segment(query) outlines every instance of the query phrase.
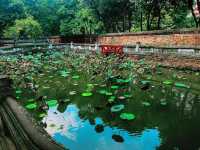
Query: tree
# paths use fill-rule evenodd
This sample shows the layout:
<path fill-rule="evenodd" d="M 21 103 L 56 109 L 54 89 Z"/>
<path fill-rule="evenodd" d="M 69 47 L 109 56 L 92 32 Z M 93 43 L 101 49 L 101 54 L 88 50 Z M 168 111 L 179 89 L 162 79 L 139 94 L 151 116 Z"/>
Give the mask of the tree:
<path fill-rule="evenodd" d="M 4 37 L 9 38 L 11 38 L 15 40 L 16 41 L 20 38 L 27 38 L 32 39 L 35 43 L 35 41 L 38 37 L 42 35 L 42 30 L 40 25 L 37 21 L 32 18 L 34 17 L 28 17 L 24 19 L 16 20 L 14 25 L 10 27 L 7 28 L 4 32 Z"/>
<path fill-rule="evenodd" d="M 73 17 L 62 20 L 60 27 L 60 31 L 61 35 L 65 35 L 80 34 L 84 34 L 88 35 L 100 33 L 103 29 L 103 23 L 96 19 L 96 18 L 92 10 L 92 9 L 86 7 L 81 3 L 80 3 L 76 12 Z"/>
<path fill-rule="evenodd" d="M 7 27 L 13 24 L 16 19 L 20 19 L 25 17 L 24 5 L 23 4 L 20 0 L 12 0 L 12 2 L 8 0 L 1 0 L 0 3 L 0 34 L 1 36 L 3 32 L 2 31 Z"/>

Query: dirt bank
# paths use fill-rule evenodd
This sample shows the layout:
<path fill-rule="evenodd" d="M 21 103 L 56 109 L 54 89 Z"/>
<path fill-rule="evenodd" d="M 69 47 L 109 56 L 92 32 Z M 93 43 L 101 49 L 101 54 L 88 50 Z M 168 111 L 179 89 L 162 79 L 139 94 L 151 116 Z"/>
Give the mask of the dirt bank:
<path fill-rule="evenodd" d="M 158 64 L 164 67 L 172 68 L 183 69 L 187 69 L 195 71 L 200 71 L 200 58 L 194 58 L 179 56 L 163 55 L 154 55 L 142 56 L 138 56 L 134 55 L 136 56 L 130 56 L 135 60 L 140 60 L 138 59 L 144 58 L 146 62 L 157 65 Z"/>

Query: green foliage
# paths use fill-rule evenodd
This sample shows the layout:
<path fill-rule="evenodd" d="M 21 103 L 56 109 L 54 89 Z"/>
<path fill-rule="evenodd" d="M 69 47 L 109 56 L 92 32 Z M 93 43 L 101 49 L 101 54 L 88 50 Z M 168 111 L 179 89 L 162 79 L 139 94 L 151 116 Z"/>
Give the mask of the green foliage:
<path fill-rule="evenodd" d="M 134 32 L 144 30 L 173 29 L 178 28 L 188 28 L 198 26 L 200 26 L 200 18 L 198 18 L 194 15 L 193 10 L 195 3 L 200 0 L 181 0 L 177 1 L 173 0 L 105 0 L 0 0 L 0 35 L 2 35 L 4 30 L 16 23 L 14 21 L 31 16 L 40 24 L 45 36 L 56 35 L 87 34 L 96 34 L 108 32 L 128 32 L 132 31 Z M 15 34 L 18 35 L 18 33 L 10 35 L 12 38 Z M 31 39 L 36 35 L 30 35 Z M 14 30 L 13 27 L 10 32 Z"/>
<path fill-rule="evenodd" d="M 76 12 L 75 17 L 74 19 L 68 20 L 67 19 L 61 22 L 60 28 L 60 32 L 62 35 L 79 34 L 85 34 L 89 35 L 91 34 L 100 33 L 102 31 L 103 25 L 101 22 L 96 19 L 91 10 L 91 9 L 86 8 L 82 8 Z"/>
<path fill-rule="evenodd" d="M 21 37 L 23 37 L 31 39 L 35 39 L 42 35 L 42 30 L 40 24 L 35 20 L 31 17 L 29 17 L 25 19 L 16 20 L 14 26 L 9 27 L 9 28 L 4 31 L 4 37 L 9 38 L 13 38 L 17 39 Z"/>

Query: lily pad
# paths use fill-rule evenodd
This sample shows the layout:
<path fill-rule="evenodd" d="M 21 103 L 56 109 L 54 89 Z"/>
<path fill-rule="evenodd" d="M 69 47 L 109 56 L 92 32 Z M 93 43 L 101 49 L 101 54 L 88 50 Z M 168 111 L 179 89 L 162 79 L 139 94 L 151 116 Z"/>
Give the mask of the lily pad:
<path fill-rule="evenodd" d="M 27 104 L 25 107 L 30 110 L 37 108 L 37 104 L 35 103 L 30 103 L 32 104 Z"/>
<path fill-rule="evenodd" d="M 72 76 L 72 79 L 79 79 L 81 77 L 79 75 L 76 75 Z"/>
<path fill-rule="evenodd" d="M 167 102 L 166 101 L 162 101 L 160 104 L 163 106 L 166 106 L 167 104 Z"/>
<path fill-rule="evenodd" d="M 48 100 L 47 103 L 48 106 L 51 107 L 58 105 L 57 104 L 57 100 Z"/>
<path fill-rule="evenodd" d="M 144 84 L 148 84 L 152 81 L 146 80 L 142 80 L 141 83 Z"/>
<path fill-rule="evenodd" d="M 87 92 L 80 94 L 84 97 L 89 97 L 93 95 L 91 92 Z"/>
<path fill-rule="evenodd" d="M 93 87 L 95 85 L 91 84 L 87 84 L 87 87 Z"/>
<path fill-rule="evenodd" d="M 16 90 L 16 94 L 21 94 L 23 92 L 20 90 Z"/>
<path fill-rule="evenodd" d="M 30 100 L 26 101 L 30 103 L 36 101 L 33 99 L 28 99 Z"/>
<path fill-rule="evenodd" d="M 113 94 L 110 92 L 106 92 L 105 95 L 107 96 L 111 96 Z"/>
<path fill-rule="evenodd" d="M 121 113 L 120 118 L 124 120 L 134 120 L 136 118 L 134 114 L 130 113 Z"/>
<path fill-rule="evenodd" d="M 118 99 L 123 100 L 127 98 L 124 96 L 119 96 Z"/>
<path fill-rule="evenodd" d="M 111 103 L 115 101 L 116 97 L 117 96 L 111 96 L 108 100 L 109 103 Z"/>
<path fill-rule="evenodd" d="M 124 109 L 126 107 L 122 104 L 118 105 L 116 105 L 111 107 L 111 112 L 118 112 Z"/>
<path fill-rule="evenodd" d="M 168 85 L 172 85 L 173 83 L 174 82 L 170 80 L 167 80 L 163 81 L 163 84 Z"/>
<path fill-rule="evenodd" d="M 75 91 L 71 91 L 70 90 L 69 95 L 76 95 L 77 92 Z"/>
<path fill-rule="evenodd" d="M 147 107 L 151 106 L 151 103 L 150 103 L 146 101 L 142 102 L 143 105 Z"/>
<path fill-rule="evenodd" d="M 127 98 L 131 98 L 133 96 L 130 94 L 124 94 L 124 97 Z"/>
<path fill-rule="evenodd" d="M 41 115 L 40 113 L 38 117 L 41 118 L 45 117 L 47 115 L 45 113 L 41 113 Z"/>
<path fill-rule="evenodd" d="M 128 83 L 132 80 L 130 78 L 128 79 L 117 79 L 117 83 Z"/>
<path fill-rule="evenodd" d="M 103 89 L 104 90 L 101 90 L 97 91 L 101 94 L 103 94 L 103 95 L 107 93 L 107 91 Z"/>
<path fill-rule="evenodd" d="M 111 86 L 111 89 L 118 89 L 120 87 L 118 85 L 115 85 Z"/>
<path fill-rule="evenodd" d="M 185 84 L 181 83 L 177 83 L 179 82 L 175 83 L 176 88 L 177 87 L 184 88 L 189 88 L 189 86 Z"/>

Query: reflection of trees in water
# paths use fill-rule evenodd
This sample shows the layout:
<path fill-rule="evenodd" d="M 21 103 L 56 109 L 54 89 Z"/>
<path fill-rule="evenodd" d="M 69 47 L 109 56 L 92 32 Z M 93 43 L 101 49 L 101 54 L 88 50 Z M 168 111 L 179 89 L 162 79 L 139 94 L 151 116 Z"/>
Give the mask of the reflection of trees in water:
<path fill-rule="evenodd" d="M 171 114 L 169 119 L 167 121 L 166 119 L 167 126 L 163 127 L 159 126 L 161 133 L 163 141 L 163 143 L 159 149 L 161 150 L 170 149 L 174 149 L 189 150 L 187 149 L 193 150 L 198 149 L 200 146 L 200 140 L 199 142 L 200 137 L 199 132 L 200 134 L 200 127 L 199 129 L 200 121 L 200 117 L 199 119 L 200 111 L 200 101 L 199 96 L 198 94 L 194 94 L 188 89 L 173 89 L 176 94 L 175 95 L 175 105 L 173 105 L 175 111 Z"/>
<path fill-rule="evenodd" d="M 126 130 L 130 133 L 136 133 L 141 134 L 145 128 L 153 128 L 158 127 L 161 133 L 162 142 L 163 146 L 159 149 L 171 149 L 175 147 L 180 147 L 184 149 L 184 146 L 189 149 L 193 149 L 200 145 L 199 144 L 198 139 L 200 139 L 200 135 L 197 134 L 200 133 L 199 124 L 200 126 L 200 119 L 197 117 L 200 115 L 199 96 L 200 95 L 194 94 L 188 89 L 178 89 L 170 87 L 162 87 L 162 89 L 160 90 L 153 88 L 151 90 L 146 92 L 146 96 L 152 99 L 151 106 L 147 108 L 141 105 L 141 101 L 137 101 L 137 99 L 132 100 L 128 100 L 128 104 L 126 101 L 126 107 L 131 107 L 133 111 L 136 115 L 136 120 L 132 121 L 124 121 L 119 118 L 120 113 L 110 113 L 110 107 L 105 106 L 104 109 L 94 109 L 97 107 L 98 99 L 94 101 L 90 101 L 90 104 L 85 104 L 84 106 L 77 104 L 79 108 L 83 108 L 85 109 L 80 109 L 79 116 L 84 119 L 88 119 L 91 125 L 95 125 L 96 132 L 100 133 L 104 131 L 102 127 L 107 126 L 115 127 Z M 124 138 L 117 134 L 112 137 L 116 142 L 123 142 Z M 98 117 L 102 118 L 104 125 L 100 125 L 96 124 L 95 119 Z M 160 105 L 159 99 L 164 99 L 167 101 L 167 105 L 165 106 Z M 105 103 L 106 100 L 100 98 L 101 103 Z M 193 140 L 192 140 L 194 136 L 196 138 Z M 155 90 L 154 92 L 150 91 Z"/>

